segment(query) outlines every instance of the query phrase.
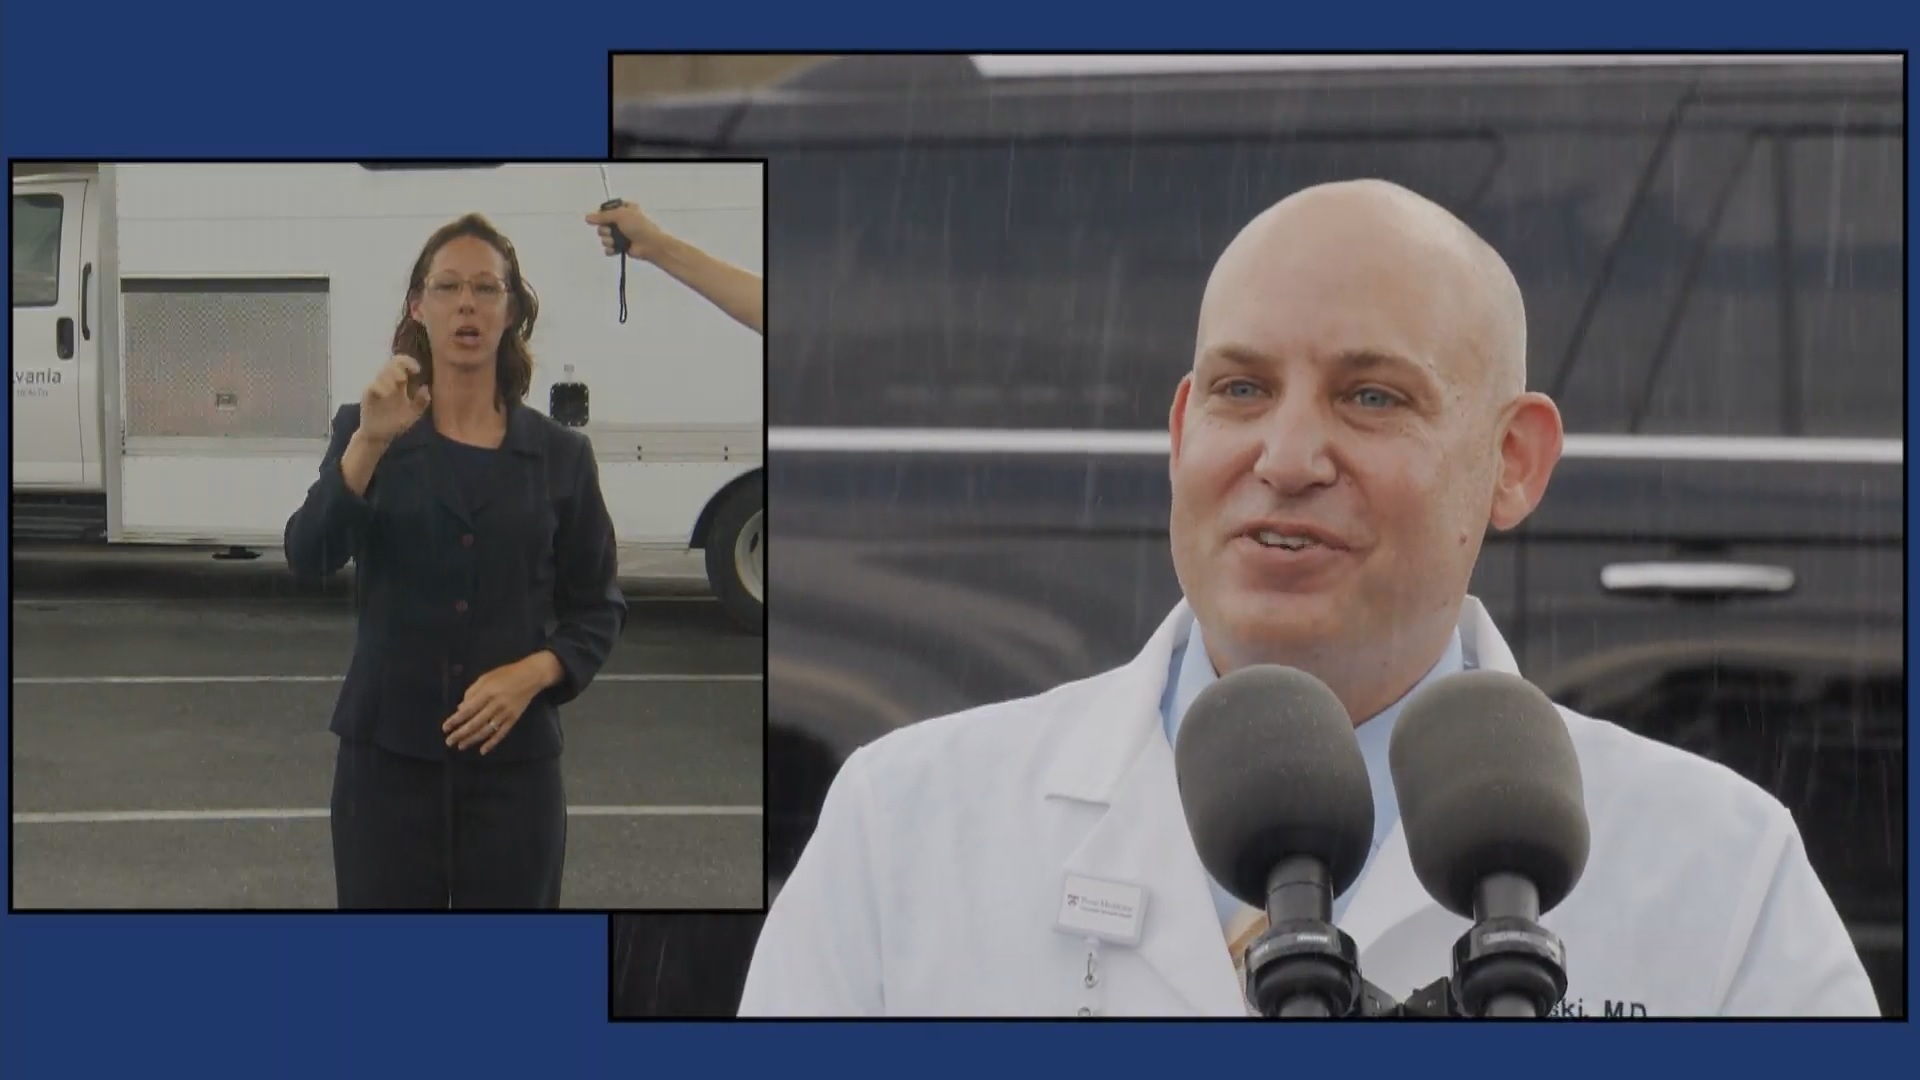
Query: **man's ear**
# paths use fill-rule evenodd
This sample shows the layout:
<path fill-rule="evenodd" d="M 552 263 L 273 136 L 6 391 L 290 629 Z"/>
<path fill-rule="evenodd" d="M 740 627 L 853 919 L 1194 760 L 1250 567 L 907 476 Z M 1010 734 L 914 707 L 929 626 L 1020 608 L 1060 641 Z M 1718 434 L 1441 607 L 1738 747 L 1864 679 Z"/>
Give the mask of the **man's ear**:
<path fill-rule="evenodd" d="M 1495 528 L 1504 531 L 1517 527 L 1529 516 L 1543 498 L 1553 471 L 1562 454 L 1564 435 L 1560 414 L 1551 399 L 1540 393 L 1523 393 L 1509 408 L 1505 429 L 1499 449 L 1500 459 L 1490 521 Z"/>
<path fill-rule="evenodd" d="M 1190 394 L 1193 376 L 1189 373 L 1180 380 L 1171 404 L 1169 419 L 1170 447 L 1170 470 L 1177 467 L 1180 454 L 1186 408 Z"/>

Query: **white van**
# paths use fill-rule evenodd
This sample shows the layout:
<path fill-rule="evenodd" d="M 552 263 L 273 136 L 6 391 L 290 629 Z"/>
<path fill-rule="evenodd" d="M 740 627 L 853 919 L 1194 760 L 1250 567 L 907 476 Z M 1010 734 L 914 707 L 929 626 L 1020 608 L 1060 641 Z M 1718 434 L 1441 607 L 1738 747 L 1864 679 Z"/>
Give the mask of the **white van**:
<path fill-rule="evenodd" d="M 596 164 L 111 164 L 15 166 L 12 196 L 13 538 L 210 546 L 243 556 L 280 546 L 283 526 L 315 477 L 336 408 L 355 401 L 390 352 L 410 267 L 433 230 L 470 211 L 485 214 L 512 240 L 542 305 L 533 340 L 536 368 L 528 403 L 591 435 L 626 574 L 703 570 L 732 617 L 758 632 L 764 625 L 763 340 L 662 275 L 630 262 L 623 324 L 617 287 L 620 270 L 582 219 L 612 194 L 639 202 L 667 228 L 733 263 L 758 271 L 763 261 L 764 168 L 757 162 L 679 162 Z"/>

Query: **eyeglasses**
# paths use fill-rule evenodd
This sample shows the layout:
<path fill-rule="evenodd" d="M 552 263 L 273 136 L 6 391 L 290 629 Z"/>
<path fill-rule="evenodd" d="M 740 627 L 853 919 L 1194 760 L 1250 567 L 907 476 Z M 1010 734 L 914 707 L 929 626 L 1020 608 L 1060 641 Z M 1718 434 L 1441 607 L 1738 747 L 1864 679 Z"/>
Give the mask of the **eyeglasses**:
<path fill-rule="evenodd" d="M 484 304 L 499 303 L 507 294 L 507 286 L 496 278 L 485 276 L 467 282 L 455 276 L 439 276 L 427 282 L 427 293 L 435 299 L 442 301 L 455 301 L 463 289 L 471 286 L 476 302 Z"/>

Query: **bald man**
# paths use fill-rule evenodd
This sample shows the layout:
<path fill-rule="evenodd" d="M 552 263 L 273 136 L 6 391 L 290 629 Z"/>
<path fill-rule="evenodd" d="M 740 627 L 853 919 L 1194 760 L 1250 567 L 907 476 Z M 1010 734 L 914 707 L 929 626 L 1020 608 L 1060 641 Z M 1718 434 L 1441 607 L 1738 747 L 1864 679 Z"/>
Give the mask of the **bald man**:
<path fill-rule="evenodd" d="M 1249 222 L 1219 258 L 1201 304 L 1192 369 L 1175 388 L 1170 410 L 1171 554 L 1184 597 L 1129 665 L 1028 699 L 995 704 L 901 729 L 855 752 L 835 779 L 809 846 L 769 913 L 741 1003 L 743 1015 L 1247 1016 L 1241 960 L 1265 919 L 1227 894 L 1202 868 L 1184 817 L 1171 749 L 1188 706 L 1218 677 L 1256 663 L 1295 667 L 1323 680 L 1353 719 L 1375 799 L 1375 835 L 1362 877 L 1332 904 L 1335 922 L 1356 941 L 1365 978 L 1399 1000 L 1450 974 L 1452 947 L 1471 925 L 1433 903 L 1412 872 L 1385 751 L 1404 702 L 1435 681 L 1475 668 L 1518 674 L 1513 655 L 1468 586 L 1486 528 L 1513 529 L 1540 503 L 1561 450 L 1562 424 L 1551 400 L 1525 390 L 1525 310 L 1518 287 L 1501 257 L 1446 210 L 1391 184 L 1364 180 L 1306 189 Z M 1585 873 L 1572 894 L 1541 921 L 1565 943 L 1570 983 L 1557 1013 L 1574 1016 L 1876 1015 L 1868 978 L 1783 806 L 1729 769 L 1562 709 L 1579 757 L 1593 842 Z"/>

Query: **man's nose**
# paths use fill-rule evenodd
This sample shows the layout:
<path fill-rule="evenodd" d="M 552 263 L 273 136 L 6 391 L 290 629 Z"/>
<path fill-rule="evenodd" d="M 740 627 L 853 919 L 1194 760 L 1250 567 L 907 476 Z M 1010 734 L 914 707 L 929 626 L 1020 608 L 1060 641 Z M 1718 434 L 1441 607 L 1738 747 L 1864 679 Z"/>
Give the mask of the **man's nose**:
<path fill-rule="evenodd" d="M 1264 421 L 1260 456 L 1253 469 L 1257 477 L 1284 496 L 1333 484 L 1338 474 L 1332 454 L 1333 422 L 1319 403 L 1304 395 L 1296 395 L 1282 401 Z"/>

